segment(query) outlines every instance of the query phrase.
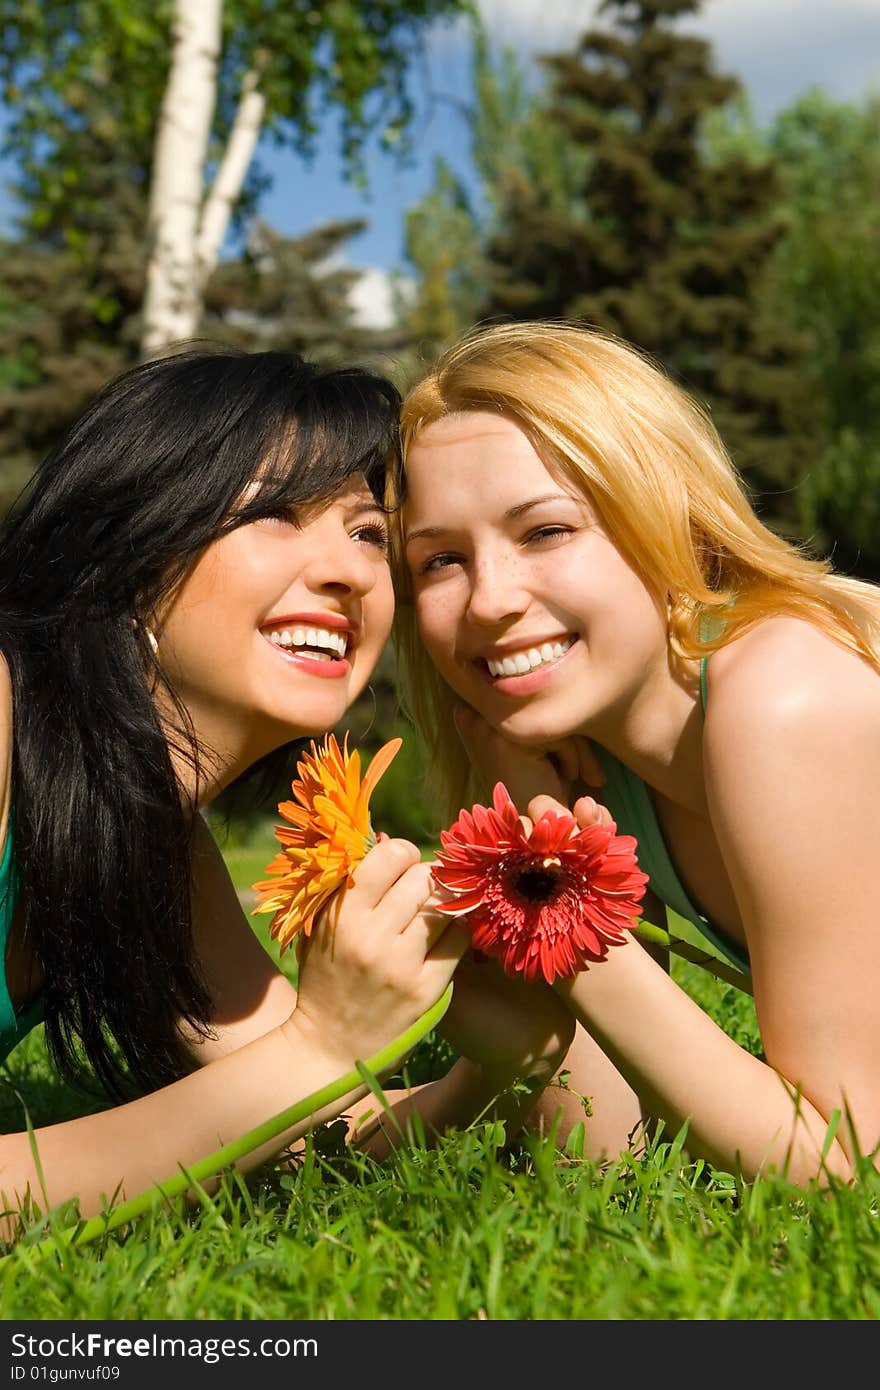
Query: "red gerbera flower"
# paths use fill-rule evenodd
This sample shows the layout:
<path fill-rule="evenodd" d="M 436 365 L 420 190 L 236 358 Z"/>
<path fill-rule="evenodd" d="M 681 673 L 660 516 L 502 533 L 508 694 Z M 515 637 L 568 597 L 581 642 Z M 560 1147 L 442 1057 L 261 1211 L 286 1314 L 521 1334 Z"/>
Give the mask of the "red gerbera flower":
<path fill-rule="evenodd" d="M 527 834 L 507 790 L 500 781 L 494 788 L 492 809 L 476 804 L 443 833 L 433 878 L 454 897 L 438 907 L 442 913 L 462 915 L 472 934 L 473 947 L 500 960 L 507 975 L 521 973 L 528 981 L 541 976 L 550 984 L 556 976 L 567 978 L 586 968 L 589 961 L 603 961 L 610 945 L 622 944 L 639 914 L 648 876 L 637 868 L 635 837 L 616 834 L 616 825 L 594 825 L 580 830 L 574 817 L 546 811 Z"/>

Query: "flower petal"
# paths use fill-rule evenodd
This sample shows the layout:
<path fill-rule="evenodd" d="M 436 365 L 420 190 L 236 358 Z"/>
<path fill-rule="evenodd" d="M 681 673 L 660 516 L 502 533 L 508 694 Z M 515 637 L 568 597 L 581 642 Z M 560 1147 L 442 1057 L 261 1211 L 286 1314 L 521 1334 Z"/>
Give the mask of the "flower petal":
<path fill-rule="evenodd" d="M 505 785 L 496 782 L 490 808 L 479 805 L 461 811 L 455 823 L 441 834 L 433 875 L 436 884 L 452 896 L 438 910 L 461 918 L 470 930 L 474 949 L 499 959 L 505 972 L 529 979 L 567 977 L 607 957 L 609 946 L 622 944 L 638 918 L 648 878 L 637 866 L 635 838 L 617 835 L 615 824 L 579 828 L 573 815 L 548 810 L 527 833 Z"/>

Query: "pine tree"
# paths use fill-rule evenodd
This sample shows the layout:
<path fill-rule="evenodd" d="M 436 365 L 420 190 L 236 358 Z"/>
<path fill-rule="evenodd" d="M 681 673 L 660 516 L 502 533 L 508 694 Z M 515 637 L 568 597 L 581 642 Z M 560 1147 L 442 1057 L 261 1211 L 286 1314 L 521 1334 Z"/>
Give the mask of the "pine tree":
<path fill-rule="evenodd" d="M 12 503 L 39 458 L 45 455 L 87 402 L 109 379 L 138 360 L 145 257 L 140 235 L 142 202 L 137 189 L 122 180 L 113 191 L 108 185 L 100 223 L 81 230 L 73 243 L 55 228 L 0 242 L 0 514 Z M 345 243 L 365 226 L 360 221 L 320 226 L 297 238 L 286 238 L 264 224 L 256 224 L 245 255 L 222 262 L 209 283 L 198 337 L 258 350 L 292 350 L 326 366 L 360 362 L 384 370 L 400 343 L 399 334 L 359 325 L 349 297 L 360 272 L 341 263 Z"/>
<path fill-rule="evenodd" d="M 433 187 L 406 215 L 406 253 L 415 274 L 414 292 L 400 305 L 400 320 L 413 345 L 402 361 L 406 382 L 419 374 L 438 351 L 481 317 L 486 284 L 492 269 L 485 252 L 508 207 L 525 189 L 546 208 L 561 212 L 576 206 L 585 167 L 584 151 L 558 139 L 558 132 L 546 119 L 544 94 L 530 90 L 523 67 L 513 50 L 507 49 L 494 61 L 485 29 L 475 21 L 473 44 L 473 99 L 467 111 L 473 167 L 477 175 L 476 186 L 468 189 L 443 157 L 436 160 Z"/>
<path fill-rule="evenodd" d="M 232 342 L 249 349 L 294 351 L 321 365 L 336 366 L 356 363 L 382 368 L 385 356 L 398 346 L 399 333 L 359 324 L 352 302 L 352 292 L 361 272 L 343 262 L 347 242 L 367 227 L 363 220 L 354 220 L 322 224 L 299 236 L 288 238 L 261 221 L 254 223 L 244 256 L 220 264 L 207 288 L 201 333 L 216 341 Z"/>
<path fill-rule="evenodd" d="M 706 118 L 730 102 L 741 89 L 737 79 L 715 73 L 709 44 L 674 27 L 671 22 L 700 8 L 699 0 L 604 0 L 599 12 L 612 20 L 612 29 L 585 32 L 574 52 L 544 59 L 552 75 L 549 113 L 559 139 L 582 149 L 586 161 L 580 197 L 565 209 L 548 202 L 537 188 L 521 185 L 512 189 L 503 221 L 488 250 L 494 273 L 483 311 L 489 317 L 576 319 L 609 330 L 650 353 L 706 405 L 767 520 L 789 531 L 797 526 L 796 482 L 812 453 L 811 415 L 798 369 L 807 341 L 789 329 L 779 329 L 761 309 L 762 273 L 784 229 L 778 173 L 771 157 L 741 153 L 719 158 L 703 138 Z"/>
<path fill-rule="evenodd" d="M 92 195 L 79 203 L 76 219 L 65 216 L 62 203 L 41 203 L 37 188 L 24 179 L 17 186 L 20 203 L 18 235 L 0 241 L 0 512 L 11 504 L 38 459 L 48 452 L 91 395 L 138 357 L 139 315 L 145 265 L 142 228 L 145 211 L 144 194 L 121 150 L 94 135 L 82 145 L 88 159 L 83 171 Z"/>

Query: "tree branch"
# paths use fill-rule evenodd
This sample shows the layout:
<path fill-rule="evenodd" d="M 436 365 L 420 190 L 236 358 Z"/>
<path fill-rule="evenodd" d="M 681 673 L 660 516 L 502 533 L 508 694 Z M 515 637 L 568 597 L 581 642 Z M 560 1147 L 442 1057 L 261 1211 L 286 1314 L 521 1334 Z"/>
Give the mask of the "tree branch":
<path fill-rule="evenodd" d="M 196 245 L 196 254 L 199 282 L 202 287 L 216 264 L 233 209 L 241 191 L 259 136 L 265 112 L 266 99 L 259 89 L 260 74 L 256 68 L 246 72 L 239 102 L 224 154 L 203 207 Z"/>

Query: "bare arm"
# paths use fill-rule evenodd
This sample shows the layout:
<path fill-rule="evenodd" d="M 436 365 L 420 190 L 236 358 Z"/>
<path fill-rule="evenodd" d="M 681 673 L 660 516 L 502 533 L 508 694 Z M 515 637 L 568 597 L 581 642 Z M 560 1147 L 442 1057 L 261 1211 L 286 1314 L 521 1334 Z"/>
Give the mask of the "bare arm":
<path fill-rule="evenodd" d="M 430 894 L 429 874 L 406 842 L 391 841 L 376 847 L 357 870 L 357 883 L 340 898 L 332 924 L 322 923 L 307 952 L 296 1007 L 280 1018 L 289 987 L 260 974 L 260 963 L 242 935 L 234 959 L 251 961 L 252 973 L 242 970 L 240 994 L 221 970 L 211 980 L 226 985 L 219 993 L 222 1018 L 217 1039 L 206 1045 L 205 1064 L 194 1073 L 157 1092 L 107 1111 L 38 1130 L 36 1140 L 45 1181 L 44 1194 L 26 1133 L 0 1137 L 0 1186 L 7 1211 L 18 1211 L 27 1190 L 42 1209 L 77 1196 L 83 1216 L 98 1213 L 109 1198 L 135 1194 L 176 1173 L 351 1070 L 356 1058 L 369 1058 L 405 1030 L 443 993 L 465 944 L 462 935 L 425 908 Z M 315 1123 L 345 1111 L 364 1087 L 245 1157 L 240 1166 L 254 1168 L 291 1143 Z M 8 1216 L 3 1234 L 14 1238 L 16 1219 Z"/>
<path fill-rule="evenodd" d="M 631 1083 L 674 1131 L 687 1120 L 689 1150 L 748 1177 L 773 1167 L 799 1183 L 831 1173 L 848 1180 L 854 1173 L 856 1148 L 868 1154 L 880 1140 L 880 1076 L 876 1064 L 876 1001 L 880 979 L 880 941 L 871 871 L 880 861 L 880 822 L 876 810 L 880 773 L 880 681 L 869 667 L 817 635 L 809 634 L 786 651 L 784 669 L 755 643 L 752 658 L 727 662 L 724 680 L 713 685 L 704 743 L 705 776 L 712 823 L 739 903 L 752 962 L 756 1009 L 767 1062 L 740 1049 L 634 942 L 610 953 L 608 961 L 558 988 L 575 1013 Z M 844 1115 L 835 1137 L 826 1142 L 835 1111 Z"/>
<path fill-rule="evenodd" d="M 461 1054 L 443 1077 L 418 1086 L 384 1090 L 384 1107 L 371 1092 L 346 1104 L 351 1140 L 379 1158 L 407 1137 L 415 1120 L 428 1141 L 482 1117 L 502 1118 L 514 1133 L 534 1107 L 534 1089 L 544 1086 L 562 1062 L 574 1025 L 547 987 L 523 988 L 522 982 L 504 980 L 496 966 L 474 966 L 467 952 L 455 973 L 454 999 L 440 1029 Z M 296 1003 L 295 989 L 260 944 L 243 913 L 218 846 L 204 822 L 199 824 L 194 857 L 194 913 L 199 953 L 215 1003 L 215 1038 L 189 1038 L 195 1061 L 204 1066 L 285 1021 Z M 526 1080 L 529 1087 L 513 1084 Z"/>

